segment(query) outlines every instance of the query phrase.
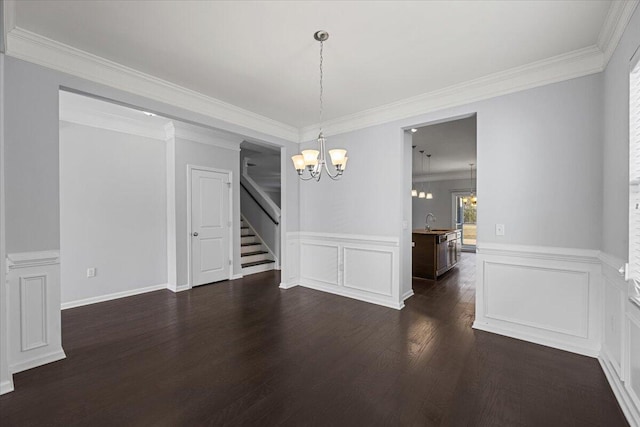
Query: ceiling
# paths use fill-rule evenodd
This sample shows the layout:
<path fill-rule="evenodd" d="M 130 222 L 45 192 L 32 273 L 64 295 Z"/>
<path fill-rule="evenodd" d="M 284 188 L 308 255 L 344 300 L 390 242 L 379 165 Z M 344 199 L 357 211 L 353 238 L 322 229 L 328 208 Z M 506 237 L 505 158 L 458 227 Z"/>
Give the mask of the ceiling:
<path fill-rule="evenodd" d="M 326 29 L 331 35 L 325 46 L 325 119 L 333 119 L 597 44 L 611 3 L 607 1 L 566 1 L 511 1 L 319 2 L 129 1 L 19 1 L 15 7 L 15 25 L 19 27 L 295 127 L 300 128 L 318 122 L 318 44 L 311 36 L 317 29 Z"/>
<path fill-rule="evenodd" d="M 416 146 L 413 150 L 414 159 L 413 166 L 413 177 L 422 177 L 427 176 L 428 162 L 426 155 L 431 153 L 431 162 L 429 175 L 446 174 L 453 172 L 461 172 L 460 176 L 468 176 L 470 163 L 476 164 L 476 116 L 422 127 L 412 134 L 412 144 Z M 424 154 L 424 160 L 424 167 L 421 159 Z M 423 155 L 420 150 L 425 150 Z"/>

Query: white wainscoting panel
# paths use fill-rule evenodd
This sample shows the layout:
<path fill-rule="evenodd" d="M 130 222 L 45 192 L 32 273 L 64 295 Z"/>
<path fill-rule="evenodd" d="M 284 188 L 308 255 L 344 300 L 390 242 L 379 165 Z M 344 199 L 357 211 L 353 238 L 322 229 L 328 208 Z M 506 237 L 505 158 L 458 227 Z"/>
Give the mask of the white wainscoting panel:
<path fill-rule="evenodd" d="M 597 356 L 600 350 L 601 328 L 601 287 L 600 264 L 597 251 L 575 249 L 494 244 L 487 244 L 478 246 L 476 296 L 476 317 L 474 328 L 500 334 L 586 355 Z"/>
<path fill-rule="evenodd" d="M 320 233 L 297 232 L 287 234 L 288 255 L 291 263 L 287 287 L 298 285 L 397 309 L 405 307 L 400 294 L 399 241 L 396 237 L 386 237 Z"/>
<path fill-rule="evenodd" d="M 60 298 L 60 271 L 58 251 L 37 252 L 8 254 L 7 259 L 8 271 L 7 282 L 9 343 L 9 369 L 14 373 L 65 358 L 61 343 Z"/>
<path fill-rule="evenodd" d="M 628 301 L 629 287 L 619 270 L 626 262 L 606 253 L 600 253 L 604 292 L 603 301 L 603 329 L 602 348 L 599 358 L 600 363 L 614 393 L 630 425 L 640 427 L 640 352 L 640 308 Z"/>
<path fill-rule="evenodd" d="M 627 321 L 628 341 L 627 339 L 628 356 L 626 359 L 626 379 L 625 383 L 626 389 L 634 405 L 637 412 L 640 412 L 640 310 L 635 309 L 636 306 L 629 302 L 629 309 L 627 312 Z M 638 421 L 640 425 L 640 420 Z"/>
<path fill-rule="evenodd" d="M 336 244 L 300 241 L 302 280 L 337 286 L 339 281 L 338 264 L 338 254 L 339 246 Z"/>
<path fill-rule="evenodd" d="M 486 317 L 580 337 L 587 338 L 588 322 L 589 273 L 585 272 L 501 262 L 484 262 L 484 300 Z"/>

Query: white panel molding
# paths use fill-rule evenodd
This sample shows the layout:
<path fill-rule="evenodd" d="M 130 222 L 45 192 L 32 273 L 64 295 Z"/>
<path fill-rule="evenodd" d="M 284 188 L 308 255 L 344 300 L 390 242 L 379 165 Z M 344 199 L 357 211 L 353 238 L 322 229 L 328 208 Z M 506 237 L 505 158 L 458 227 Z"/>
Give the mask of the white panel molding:
<path fill-rule="evenodd" d="M 172 105 L 210 117 L 290 141 L 298 143 L 299 133 L 296 128 L 230 104 L 133 69 L 18 27 L 14 27 L 7 35 L 7 55 L 105 85 Z"/>
<path fill-rule="evenodd" d="M 47 274 L 37 274 L 35 275 L 19 276 L 20 308 L 21 351 L 24 352 L 48 345 L 48 331 L 47 314 L 48 310 L 47 303 Z M 40 296 L 40 303 L 34 307 L 30 307 L 40 314 L 41 318 L 38 325 L 34 325 L 33 318 L 34 313 L 30 313 L 29 288 L 33 288 L 37 286 Z M 39 338 L 35 340 L 31 336 L 34 329 L 35 329 Z"/>
<path fill-rule="evenodd" d="M 589 273 L 582 271 L 526 265 L 520 263 L 498 262 L 494 262 L 484 261 L 484 276 L 485 289 L 483 302 L 484 306 L 484 317 L 512 323 L 537 329 L 569 335 L 581 338 L 588 338 L 588 320 L 589 312 L 588 308 L 589 290 Z M 489 271 L 492 267 L 496 269 L 502 268 L 519 269 L 523 275 L 529 275 L 542 272 L 548 275 L 572 275 L 578 277 L 580 280 L 579 288 L 574 289 L 579 293 L 581 305 L 587 308 L 581 314 L 580 322 L 580 327 L 576 329 L 571 329 L 564 327 L 549 325 L 545 324 L 540 321 L 531 321 L 516 317 L 510 317 L 494 312 L 491 308 L 491 299 L 489 295 L 487 286 L 492 282 L 489 276 Z"/>
<path fill-rule="evenodd" d="M 58 250 L 8 254 L 7 294 L 8 304 L 8 326 L 9 369 L 13 373 L 65 358 L 61 340 L 60 297 L 60 270 Z"/>
<path fill-rule="evenodd" d="M 606 354 L 601 354 L 598 359 L 607 379 L 618 402 L 627 420 L 632 427 L 636 427 L 640 426 L 640 411 L 633 402 L 631 397 L 628 393 L 623 383 L 616 373 L 613 366 L 608 358 Z"/>
<path fill-rule="evenodd" d="M 323 132 L 326 136 L 344 133 L 384 123 L 390 122 L 467 104 L 528 89 L 601 72 L 604 68 L 603 54 L 597 45 L 588 47 L 563 54 L 468 81 L 399 101 L 323 122 Z M 319 125 L 315 124 L 301 129 L 301 141 L 305 142 L 315 139 Z"/>
<path fill-rule="evenodd" d="M 306 232 L 293 232 L 287 234 L 288 255 L 298 254 L 290 260 L 292 264 L 287 282 L 280 285 L 282 289 L 288 289 L 297 285 L 396 309 L 404 308 L 404 299 L 400 295 L 399 239 L 395 237 Z M 331 280 L 316 276 L 313 271 L 307 271 L 311 266 L 330 269 L 330 273 L 336 272 L 336 280 Z M 312 253 L 304 248 L 321 247 L 335 249 L 330 256 L 317 251 Z M 369 268 L 375 264 L 377 271 L 373 275 Z M 388 258 L 388 262 L 379 262 L 381 257 Z"/>
<path fill-rule="evenodd" d="M 600 264 L 599 256 L 600 252 L 596 250 L 570 248 L 535 246 L 506 244 L 490 243 L 482 243 L 477 246 L 477 253 L 481 253 L 485 255 L 532 258 L 542 260 L 557 261 L 574 262 L 592 264 Z"/>
<path fill-rule="evenodd" d="M 2 4 L 0 4 L 0 7 L 3 7 L 2 16 L 3 20 L 2 25 L 3 27 L 1 37 L 2 37 L 1 41 L 0 50 L 2 53 L 6 52 L 6 46 L 7 36 L 10 31 L 15 27 L 16 17 L 16 0 L 3 0 Z"/>
<path fill-rule="evenodd" d="M 602 330 L 602 284 L 599 252 L 579 249 L 496 244 L 482 244 L 477 248 L 476 318 L 474 328 L 594 357 L 600 353 Z M 547 300 L 555 303 L 549 306 L 539 303 L 539 317 L 534 305 L 528 311 L 514 313 L 511 306 L 497 298 L 501 293 L 492 293 L 491 289 L 508 289 L 515 294 L 509 304 L 528 303 L 532 304 Z M 526 285 L 526 280 L 537 280 L 542 286 Z"/>
<path fill-rule="evenodd" d="M 112 300 L 146 293 L 166 289 L 168 288 L 168 284 L 161 284 L 138 288 L 120 292 L 114 293 L 78 300 L 67 302 L 61 304 L 61 309 L 64 310 L 77 307 L 89 305 Z"/>
<path fill-rule="evenodd" d="M 633 352 L 633 348 L 631 335 L 634 334 L 636 337 L 636 342 L 640 343 L 640 310 L 635 310 L 631 311 L 627 311 L 626 327 L 624 343 L 626 354 L 623 355 L 624 362 L 623 375 L 624 386 L 626 393 L 636 410 L 640 409 L 640 393 L 636 392 L 640 389 L 640 370 L 638 369 L 640 358 L 640 350 L 637 355 Z"/>
<path fill-rule="evenodd" d="M 599 34 L 597 41 L 597 45 L 603 53 L 603 68 L 606 67 L 618 44 L 639 2 L 638 0 L 617 0 L 611 2 L 607 16 Z"/>

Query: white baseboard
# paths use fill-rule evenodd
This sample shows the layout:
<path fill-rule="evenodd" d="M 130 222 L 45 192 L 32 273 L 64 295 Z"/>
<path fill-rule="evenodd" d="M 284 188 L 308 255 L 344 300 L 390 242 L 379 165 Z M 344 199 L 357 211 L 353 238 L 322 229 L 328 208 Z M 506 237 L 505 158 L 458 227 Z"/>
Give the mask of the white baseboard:
<path fill-rule="evenodd" d="M 63 310 L 92 304 L 121 298 L 150 292 L 169 288 L 167 284 L 161 284 L 140 288 L 94 297 L 69 302 L 61 303 L 61 309 Z"/>
<path fill-rule="evenodd" d="M 599 349 L 583 347 L 557 341 L 534 335 L 526 333 L 521 330 L 507 328 L 475 321 L 472 327 L 475 329 L 526 341 L 545 346 L 575 353 L 591 357 L 598 357 L 599 353 Z"/>
<path fill-rule="evenodd" d="M 177 285 L 167 284 L 165 288 L 175 293 L 185 291 L 190 289 L 190 286 L 187 284 L 181 285 Z"/>
<path fill-rule="evenodd" d="M 14 386 L 13 381 L 14 380 L 10 379 L 0 383 L 0 395 L 8 393 L 14 391 Z"/>
<path fill-rule="evenodd" d="M 640 411 L 635 406 L 610 362 L 603 353 L 598 359 L 611 388 L 627 420 L 632 427 L 640 427 Z"/>
<path fill-rule="evenodd" d="M 404 309 L 404 302 L 398 303 L 383 299 L 379 299 L 372 296 L 349 292 L 340 287 L 329 286 L 325 286 L 315 283 L 298 283 L 299 286 L 325 292 L 357 300 L 398 310 Z"/>
<path fill-rule="evenodd" d="M 237 274 L 235 274 L 231 276 L 230 280 L 236 280 L 241 279 L 243 278 L 243 274 L 241 273 Z"/>
<path fill-rule="evenodd" d="M 402 301 L 406 301 L 406 300 L 414 295 L 414 293 L 413 289 L 410 290 L 404 293 L 402 297 Z"/>
<path fill-rule="evenodd" d="M 290 289 L 294 287 L 298 286 L 298 284 L 288 284 L 284 282 L 281 282 L 279 286 L 280 289 Z"/>
<path fill-rule="evenodd" d="M 66 355 L 62 349 L 60 349 L 53 352 L 35 357 L 30 359 L 25 360 L 17 364 L 11 365 L 9 368 L 10 372 L 13 374 L 50 363 L 60 360 L 65 359 Z"/>

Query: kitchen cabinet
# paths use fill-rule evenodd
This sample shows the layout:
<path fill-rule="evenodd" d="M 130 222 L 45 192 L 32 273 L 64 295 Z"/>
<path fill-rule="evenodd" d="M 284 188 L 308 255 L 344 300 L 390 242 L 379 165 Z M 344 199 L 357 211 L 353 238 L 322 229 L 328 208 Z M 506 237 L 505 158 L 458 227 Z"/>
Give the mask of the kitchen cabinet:
<path fill-rule="evenodd" d="M 457 265 L 461 251 L 461 230 L 414 230 L 412 234 L 413 247 L 412 258 L 413 265 L 412 274 L 415 277 L 429 279 L 435 279 Z"/>

